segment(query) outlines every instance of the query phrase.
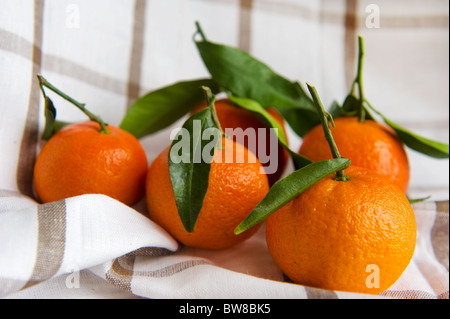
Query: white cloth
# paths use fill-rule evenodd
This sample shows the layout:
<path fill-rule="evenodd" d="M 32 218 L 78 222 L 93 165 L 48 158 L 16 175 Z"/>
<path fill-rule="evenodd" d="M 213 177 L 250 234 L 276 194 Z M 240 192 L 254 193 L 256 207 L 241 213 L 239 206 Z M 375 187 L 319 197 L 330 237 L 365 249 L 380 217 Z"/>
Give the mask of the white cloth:
<path fill-rule="evenodd" d="M 278 299 L 301 298 L 365 298 L 384 297 L 407 298 L 448 298 L 448 269 L 439 261 L 434 252 L 436 245 L 442 246 L 441 238 L 435 233 L 444 230 L 436 221 L 443 213 L 438 213 L 435 204 L 431 202 L 416 204 L 414 209 L 419 227 L 416 250 L 412 261 L 399 280 L 389 289 L 378 296 L 324 290 L 307 287 L 286 282 L 282 273 L 273 262 L 266 246 L 264 227 L 253 237 L 240 245 L 220 251 L 209 251 L 180 246 L 162 229 L 136 210 L 103 195 L 85 195 L 43 205 L 38 205 L 26 198 L 13 194 L 3 194 L 0 210 L 0 241 L 2 245 L 0 252 L 0 296 L 7 298 L 93 298 L 97 297 L 200 298 L 251 298 Z M 448 248 L 448 226 L 446 242 Z"/>

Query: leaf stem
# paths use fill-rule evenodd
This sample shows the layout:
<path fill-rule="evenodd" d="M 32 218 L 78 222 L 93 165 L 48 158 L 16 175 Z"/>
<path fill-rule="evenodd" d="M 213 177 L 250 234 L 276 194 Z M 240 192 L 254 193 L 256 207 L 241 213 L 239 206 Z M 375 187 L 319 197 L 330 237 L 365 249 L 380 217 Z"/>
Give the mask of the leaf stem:
<path fill-rule="evenodd" d="M 324 108 L 316 89 L 313 85 L 308 82 L 306 84 L 310 93 L 312 97 L 320 119 L 324 131 L 325 137 L 330 147 L 331 152 L 333 156 L 333 158 L 337 159 L 342 158 L 337 147 L 331 132 L 328 121 L 331 121 L 333 128 L 334 126 L 334 122 L 332 118 L 331 114 L 327 113 Z M 342 181 L 348 181 L 348 176 L 344 174 L 344 170 L 339 170 L 336 172 L 336 176 L 335 180 Z"/>
<path fill-rule="evenodd" d="M 194 37 L 196 33 L 197 34 L 201 34 L 200 35 L 203 41 L 207 41 L 207 39 L 204 32 L 203 31 L 201 27 L 199 22 L 197 21 L 195 21 L 195 23 L 197 30 L 195 34 L 194 33 Z"/>
<path fill-rule="evenodd" d="M 102 133 L 109 134 L 109 130 L 106 127 L 107 124 L 99 117 L 92 113 L 88 110 L 85 108 L 85 104 L 77 101 L 63 92 L 58 89 L 45 79 L 42 75 L 38 74 L 37 76 L 39 81 L 41 91 L 42 91 L 44 97 L 46 96 L 43 87 L 46 87 L 73 104 L 77 107 L 84 113 L 88 116 L 89 119 L 98 123 L 99 123 L 100 127 L 101 127 L 100 132 Z"/>
<path fill-rule="evenodd" d="M 358 109 L 359 122 L 364 122 L 365 118 L 365 110 L 363 106 L 364 100 L 365 100 L 362 81 L 363 60 L 364 58 L 364 44 L 362 36 L 358 36 L 358 43 L 359 53 L 358 58 L 357 75 L 355 81 L 358 85 L 359 93 L 359 111 Z"/>
<path fill-rule="evenodd" d="M 202 86 L 203 91 L 204 89 L 207 104 L 209 109 L 210 109 L 213 120 L 215 124 L 221 133 L 222 136 L 224 136 L 224 131 L 223 131 L 220 123 L 218 117 L 214 104 L 216 100 L 215 96 L 212 92 L 210 88 L 206 86 Z"/>

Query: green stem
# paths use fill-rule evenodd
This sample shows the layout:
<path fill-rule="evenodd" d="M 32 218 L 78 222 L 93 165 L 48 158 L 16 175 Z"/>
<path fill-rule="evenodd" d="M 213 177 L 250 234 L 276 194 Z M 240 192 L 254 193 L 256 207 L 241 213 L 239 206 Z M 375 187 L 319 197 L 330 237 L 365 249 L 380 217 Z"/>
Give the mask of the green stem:
<path fill-rule="evenodd" d="M 202 86 L 203 91 L 204 90 L 207 103 L 209 109 L 210 109 L 212 116 L 214 122 L 217 127 L 221 133 L 222 136 L 224 136 L 224 132 L 219 121 L 215 106 L 215 103 L 216 99 L 210 88 L 206 86 Z"/>
<path fill-rule="evenodd" d="M 355 81 L 358 85 L 359 93 L 359 122 L 364 122 L 365 118 L 365 110 L 363 106 L 363 103 L 365 99 L 364 94 L 362 80 L 363 61 L 364 57 L 364 45 L 363 38 L 359 35 L 358 40 L 359 53 L 358 58 L 357 76 L 355 80 Z"/>
<path fill-rule="evenodd" d="M 196 34 L 200 34 L 201 37 L 203 41 L 207 41 L 205 34 L 202 29 L 199 22 L 197 20 L 195 23 L 197 30 Z"/>
<path fill-rule="evenodd" d="M 311 94 L 321 122 L 324 131 L 325 137 L 330 147 L 331 152 L 334 159 L 341 158 L 341 156 L 335 142 L 330 129 L 329 124 L 330 119 L 334 128 L 334 123 L 330 114 L 326 112 L 321 101 L 317 92 L 316 88 L 308 82 L 306 82 L 308 89 Z M 336 176 L 335 180 L 342 181 L 348 181 L 348 176 L 344 174 L 344 170 L 340 170 L 336 172 Z"/>
<path fill-rule="evenodd" d="M 38 74 L 37 76 L 39 81 L 40 87 L 41 90 L 44 97 L 46 96 L 45 92 L 43 88 L 44 87 L 46 87 L 73 104 L 77 107 L 84 113 L 88 116 L 89 119 L 98 123 L 101 127 L 100 132 L 108 135 L 109 131 L 106 127 L 107 124 L 99 117 L 92 113 L 88 110 L 85 108 L 85 104 L 77 101 L 63 92 L 58 89 L 45 79 L 42 75 Z"/>

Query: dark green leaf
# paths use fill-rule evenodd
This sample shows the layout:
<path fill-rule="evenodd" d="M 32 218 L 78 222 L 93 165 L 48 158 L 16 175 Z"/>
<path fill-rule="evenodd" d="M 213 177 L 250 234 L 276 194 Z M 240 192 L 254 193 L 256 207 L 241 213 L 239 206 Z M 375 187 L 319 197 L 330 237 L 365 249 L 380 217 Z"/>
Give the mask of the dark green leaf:
<path fill-rule="evenodd" d="M 394 129 L 399 137 L 406 145 L 412 149 L 431 157 L 438 158 L 449 158 L 449 145 L 441 142 L 431 140 L 413 133 L 391 121 L 384 117 L 384 120 L 390 127 Z"/>
<path fill-rule="evenodd" d="M 204 63 L 215 81 L 224 89 L 236 96 L 248 98 L 256 101 L 264 107 L 272 107 L 289 111 L 295 109 L 296 121 L 291 121 L 292 113 L 287 120 L 291 125 L 300 125 L 300 127 L 294 127 L 294 131 L 303 133 L 307 131 L 314 125 L 318 123 L 313 102 L 298 83 L 291 81 L 276 73 L 269 67 L 240 49 L 203 40 L 195 42 Z"/>
<path fill-rule="evenodd" d="M 238 234 L 252 227 L 262 221 L 285 205 L 320 180 L 329 175 L 339 170 L 347 168 L 350 164 L 350 160 L 342 158 L 316 162 L 295 171 L 289 175 L 275 183 L 271 188 L 266 196 L 255 208 L 239 226 L 235 229 L 235 233 Z"/>
<path fill-rule="evenodd" d="M 138 99 L 129 109 L 125 115 L 120 125 L 121 128 L 129 132 L 139 138 L 156 132 L 167 127 L 191 111 L 204 101 L 204 93 L 200 86 L 209 86 L 214 93 L 218 93 L 219 89 L 215 82 L 210 79 L 201 79 L 197 80 L 180 82 L 157 90 L 152 91 Z"/>
<path fill-rule="evenodd" d="M 56 115 L 56 109 L 51 99 L 47 96 L 45 96 L 44 112 L 45 120 L 45 124 L 44 129 L 42 135 L 42 139 L 47 140 L 49 140 L 53 135 L 55 131 L 54 127 L 55 123 Z"/>
<path fill-rule="evenodd" d="M 41 136 L 43 140 L 48 140 L 56 133 L 64 127 L 72 123 L 56 120 L 56 114 L 57 112 L 51 99 L 47 96 L 45 96 L 44 114 L 45 118 L 45 124 L 43 132 Z"/>
<path fill-rule="evenodd" d="M 280 124 L 267 112 L 265 108 L 261 106 L 258 102 L 250 99 L 237 97 L 230 94 L 228 96 L 232 102 L 252 112 L 257 115 L 260 120 L 269 128 L 275 128 L 278 134 L 278 139 L 282 146 L 289 152 L 293 159 L 297 168 L 304 167 L 312 162 L 306 158 L 298 153 L 290 149 L 287 143 L 287 140 L 285 136 L 284 131 Z"/>
<path fill-rule="evenodd" d="M 431 157 L 438 158 L 449 158 L 449 145 L 441 142 L 431 140 L 413 133 L 388 119 L 367 102 L 368 106 L 375 112 L 381 116 L 387 125 L 394 129 L 400 139 L 410 148 Z"/>
<path fill-rule="evenodd" d="M 184 124 L 182 128 L 172 143 L 169 154 L 169 170 L 179 215 L 184 226 L 188 232 L 192 232 L 203 204 L 204 197 L 208 187 L 209 175 L 211 163 L 220 133 L 212 117 L 211 109 L 209 107 L 192 115 Z"/>
<path fill-rule="evenodd" d="M 350 93 L 345 99 L 343 104 L 341 107 L 335 100 L 330 108 L 329 112 L 333 117 L 358 116 L 359 111 L 360 107 L 364 108 L 365 114 L 365 119 L 371 120 L 375 120 L 368 111 L 365 107 L 360 105 L 360 100 Z"/>
<path fill-rule="evenodd" d="M 341 110 L 342 106 L 336 101 L 335 102 L 334 100 L 329 108 L 328 113 L 330 113 L 333 118 L 336 118 L 340 116 L 341 114 Z"/>
<path fill-rule="evenodd" d="M 350 116 L 355 116 L 358 114 L 358 110 L 360 106 L 360 102 L 358 98 L 357 98 L 353 95 L 348 95 L 344 101 L 344 102 L 341 109 L 341 115 Z"/>
<path fill-rule="evenodd" d="M 64 127 L 68 125 L 69 125 L 74 123 L 62 121 L 56 120 L 54 124 L 54 133 L 58 132 L 60 130 Z"/>

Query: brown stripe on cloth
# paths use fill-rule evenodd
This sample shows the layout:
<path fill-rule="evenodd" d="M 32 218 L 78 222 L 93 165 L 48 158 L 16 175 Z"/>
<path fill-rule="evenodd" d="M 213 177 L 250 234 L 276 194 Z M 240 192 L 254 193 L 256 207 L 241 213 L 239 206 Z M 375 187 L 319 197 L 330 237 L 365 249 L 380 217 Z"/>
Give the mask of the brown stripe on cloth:
<path fill-rule="evenodd" d="M 380 15 L 380 25 L 384 28 L 403 28 L 407 29 L 412 28 L 449 28 L 448 10 L 447 13 L 438 14 L 426 16 L 394 16 Z"/>
<path fill-rule="evenodd" d="M 200 265 L 204 265 L 211 264 L 211 262 L 202 259 L 188 260 L 176 263 L 159 269 L 146 271 L 137 271 L 133 269 L 136 261 L 136 256 L 131 253 L 115 259 L 112 264 L 111 268 L 107 272 L 105 276 L 106 280 L 113 285 L 129 292 L 132 292 L 131 282 L 135 276 L 141 277 L 162 278 L 169 277 L 188 269 Z M 161 250 L 161 248 L 152 248 L 157 250 Z M 152 249 L 151 247 L 146 249 Z"/>
<path fill-rule="evenodd" d="M 307 295 L 307 299 L 338 299 L 338 297 L 335 291 L 323 289 L 312 287 L 307 286 L 303 286 Z M 290 280 L 291 279 L 284 274 L 283 275 L 283 282 L 292 283 L 294 282 Z"/>
<path fill-rule="evenodd" d="M 6 51 L 16 54 L 26 59 L 33 59 L 33 46 L 31 42 L 20 36 L 9 31 L 0 28 L 0 49 Z M 37 47 L 36 50 L 40 50 Z"/>
<path fill-rule="evenodd" d="M 124 290 L 131 292 L 131 283 L 133 276 L 133 269 L 136 256 L 132 255 L 125 255 L 114 260 L 111 267 L 105 275 L 105 279 L 111 284 Z"/>
<path fill-rule="evenodd" d="M 122 95 L 126 94 L 123 81 L 120 81 L 108 76 L 92 70 L 80 64 L 74 62 L 67 59 L 51 55 L 43 54 L 43 69 L 57 73 L 75 79 L 92 86 Z"/>
<path fill-rule="evenodd" d="M 357 13 L 358 11 L 358 0 L 346 0 L 346 7 L 344 24 L 345 26 L 344 51 L 344 55 L 345 75 L 346 83 L 349 90 L 356 74 L 356 63 L 357 43 L 358 21 Z"/>
<path fill-rule="evenodd" d="M 125 88 L 124 82 L 92 70 L 82 65 L 64 58 L 48 54 L 42 53 L 41 68 L 50 71 L 75 79 L 101 89 L 123 95 L 127 94 L 127 90 Z M 20 36 L 3 29 L 0 29 L 0 37 L 3 41 L 0 41 L 0 49 L 16 54 L 24 58 L 32 60 L 33 56 L 32 54 L 33 50 L 40 50 L 38 46 L 32 44 L 32 43 Z"/>
<path fill-rule="evenodd" d="M 315 288 L 311 287 L 306 287 L 305 285 L 304 289 L 305 288 L 307 294 L 307 298 L 310 299 L 338 299 L 336 292 L 329 290 Z"/>
<path fill-rule="evenodd" d="M 157 257 L 166 255 L 174 253 L 164 248 L 156 247 L 144 247 L 136 250 L 125 255 L 115 259 L 112 264 L 110 269 L 106 272 L 105 277 L 106 280 L 113 285 L 127 291 L 131 292 L 131 282 L 134 274 L 133 270 L 136 256 L 146 256 Z"/>
<path fill-rule="evenodd" d="M 33 193 L 32 183 L 33 177 L 33 168 L 36 157 L 38 137 L 39 100 L 39 86 L 35 75 L 40 72 L 42 59 L 42 54 L 41 50 L 42 42 L 43 15 L 44 7 L 44 0 L 36 0 L 34 3 L 34 28 L 32 57 L 31 84 L 26 120 L 21 142 L 17 167 L 16 178 L 18 189 L 22 194 L 32 197 Z"/>
<path fill-rule="evenodd" d="M 137 271 L 133 274 L 140 276 L 159 278 L 169 277 L 186 270 L 193 267 L 201 265 L 208 265 L 213 264 L 209 261 L 204 259 L 191 259 L 193 260 L 188 260 L 176 263 L 156 270 L 148 271 Z"/>
<path fill-rule="evenodd" d="M 431 231 L 431 240 L 435 255 L 439 262 L 446 267 L 447 270 L 449 270 L 449 200 L 445 201 L 440 201 L 436 202 L 436 216 L 434 224 Z"/>
<path fill-rule="evenodd" d="M 140 91 L 140 85 L 141 67 L 143 54 L 144 40 L 145 18 L 146 0 L 135 0 L 134 13 L 133 40 L 132 38 L 131 55 L 127 92 L 127 108 L 139 97 Z"/>
<path fill-rule="evenodd" d="M 387 290 L 379 294 L 380 296 L 385 297 L 397 299 L 436 299 L 436 296 L 433 295 L 427 292 L 418 290 L 409 290 L 395 291 Z"/>
<path fill-rule="evenodd" d="M 60 201 L 39 205 L 37 209 L 38 229 L 38 237 L 36 259 L 33 271 L 28 282 L 24 288 L 32 286 L 38 283 L 49 279 L 56 274 L 60 267 L 64 256 L 66 225 L 66 207 L 65 200 L 60 200 Z"/>
<path fill-rule="evenodd" d="M 250 52 L 251 40 L 251 13 L 253 6 L 253 0 L 240 0 L 239 21 L 239 48 L 246 52 Z"/>

